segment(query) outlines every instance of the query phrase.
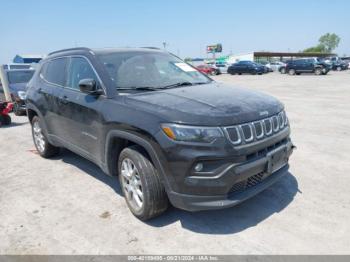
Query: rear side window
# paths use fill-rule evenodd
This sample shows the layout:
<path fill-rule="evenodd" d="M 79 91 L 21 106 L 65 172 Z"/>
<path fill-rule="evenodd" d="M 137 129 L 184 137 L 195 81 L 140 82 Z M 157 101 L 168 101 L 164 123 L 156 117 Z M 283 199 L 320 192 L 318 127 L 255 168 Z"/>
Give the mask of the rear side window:
<path fill-rule="evenodd" d="M 50 61 L 44 64 L 41 71 L 41 76 L 47 81 L 53 84 L 64 86 L 65 84 L 66 74 L 67 58 L 59 58 Z"/>
<path fill-rule="evenodd" d="M 80 80 L 87 79 L 94 79 L 98 85 L 99 82 L 97 77 L 89 62 L 84 58 L 80 57 L 72 57 L 70 61 L 67 79 L 67 87 L 68 87 L 79 90 L 79 84 Z"/>

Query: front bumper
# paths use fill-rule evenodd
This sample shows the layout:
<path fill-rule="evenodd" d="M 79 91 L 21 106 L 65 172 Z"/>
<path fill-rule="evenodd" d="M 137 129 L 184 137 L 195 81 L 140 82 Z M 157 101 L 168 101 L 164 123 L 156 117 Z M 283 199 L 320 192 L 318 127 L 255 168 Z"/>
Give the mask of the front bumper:
<path fill-rule="evenodd" d="M 288 128 L 275 135 L 258 142 L 234 147 L 223 141 L 206 147 L 178 145 L 167 144 L 168 150 L 162 152 L 164 157 L 162 162 L 167 180 L 167 192 L 170 202 L 176 207 L 190 211 L 194 211 L 223 208 L 233 206 L 255 195 L 268 187 L 288 172 L 288 161 L 294 147 L 289 137 L 290 131 Z M 204 169 L 203 171 L 198 172 L 193 168 L 199 163 L 203 163 Z M 167 143 L 163 140 L 163 146 Z"/>
<path fill-rule="evenodd" d="M 282 168 L 274 173 L 270 175 L 260 183 L 243 191 L 235 193 L 235 192 L 226 195 L 214 196 L 202 196 L 182 194 L 171 192 L 168 196 L 172 204 L 176 207 L 189 211 L 195 211 L 208 210 L 228 208 L 237 205 L 242 202 L 252 197 L 261 192 L 272 185 L 276 182 L 283 176 L 287 174 L 289 166 L 287 165 Z"/>

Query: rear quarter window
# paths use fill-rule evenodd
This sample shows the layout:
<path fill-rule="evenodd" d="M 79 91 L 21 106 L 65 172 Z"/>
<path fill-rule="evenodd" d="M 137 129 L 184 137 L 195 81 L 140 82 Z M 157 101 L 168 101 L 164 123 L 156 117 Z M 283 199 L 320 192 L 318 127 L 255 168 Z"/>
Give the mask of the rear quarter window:
<path fill-rule="evenodd" d="M 67 58 L 58 58 L 47 62 L 43 64 L 40 74 L 43 79 L 50 83 L 62 86 L 66 85 L 65 84 L 66 78 L 66 74 Z"/>

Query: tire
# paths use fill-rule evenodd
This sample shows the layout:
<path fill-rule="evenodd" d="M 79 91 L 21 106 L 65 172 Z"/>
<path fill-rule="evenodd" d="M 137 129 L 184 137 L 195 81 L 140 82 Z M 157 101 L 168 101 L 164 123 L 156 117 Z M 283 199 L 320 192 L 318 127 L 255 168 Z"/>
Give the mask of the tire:
<path fill-rule="evenodd" d="M 281 68 L 280 71 L 281 74 L 285 74 L 286 73 L 286 69 L 285 68 Z"/>
<path fill-rule="evenodd" d="M 120 185 L 126 202 L 131 212 L 140 220 L 145 221 L 157 216 L 158 216 L 166 210 L 168 206 L 168 199 L 163 185 L 157 171 L 151 162 L 146 156 L 143 149 L 138 146 L 132 146 L 124 149 L 120 154 L 118 162 L 118 169 Z"/>
<path fill-rule="evenodd" d="M 342 67 L 341 66 L 337 66 L 336 69 L 336 71 L 339 71 L 337 72 L 342 71 Z"/>
<path fill-rule="evenodd" d="M 10 116 L 8 115 L 2 116 L 3 118 L 3 124 L 6 125 L 11 125 L 11 123 L 12 121 Z"/>
<path fill-rule="evenodd" d="M 0 115 L 0 127 L 2 126 L 6 126 L 11 124 L 12 120 L 11 122 L 11 117 L 8 115 Z"/>
<path fill-rule="evenodd" d="M 17 116 L 21 116 L 25 115 L 25 111 L 24 113 L 22 109 L 21 111 L 17 103 L 14 103 L 13 110 L 14 114 Z"/>
<path fill-rule="evenodd" d="M 41 120 L 38 116 L 34 116 L 31 123 L 32 129 L 32 135 L 34 144 L 39 154 L 44 158 L 48 158 L 52 157 L 56 155 L 60 152 L 60 148 L 56 147 L 49 143 L 47 139 L 44 134 L 43 129 L 41 122 Z"/>
<path fill-rule="evenodd" d="M 315 75 L 322 75 L 323 73 L 321 68 L 316 68 L 315 71 Z"/>
<path fill-rule="evenodd" d="M 295 75 L 296 73 L 295 69 L 289 69 L 288 72 L 289 75 Z"/>

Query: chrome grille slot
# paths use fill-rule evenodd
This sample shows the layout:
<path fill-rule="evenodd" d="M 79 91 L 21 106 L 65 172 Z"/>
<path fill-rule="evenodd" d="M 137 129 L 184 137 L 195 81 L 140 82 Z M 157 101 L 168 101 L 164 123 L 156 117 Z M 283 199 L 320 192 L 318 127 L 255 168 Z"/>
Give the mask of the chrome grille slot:
<path fill-rule="evenodd" d="M 261 139 L 264 135 L 264 131 L 262 121 L 257 121 L 259 122 L 254 122 L 253 125 L 255 130 L 255 134 L 257 139 Z"/>
<path fill-rule="evenodd" d="M 230 127 L 225 129 L 231 142 L 234 144 L 240 144 L 241 142 L 241 138 L 240 133 L 237 127 Z"/>
<path fill-rule="evenodd" d="M 280 129 L 279 128 L 278 117 L 277 116 L 273 116 L 272 119 L 273 127 L 273 131 L 276 132 Z"/>
<path fill-rule="evenodd" d="M 279 112 L 278 119 L 279 125 L 281 129 L 283 128 L 285 123 L 284 116 L 283 112 L 281 112 L 280 114 Z"/>
<path fill-rule="evenodd" d="M 251 125 L 249 124 L 243 124 L 245 125 L 241 125 L 240 127 L 242 131 L 243 136 L 245 141 L 248 142 L 253 141 L 254 137 L 253 131 Z"/>
<path fill-rule="evenodd" d="M 264 125 L 265 129 L 265 134 L 267 135 L 271 135 L 272 133 L 272 122 L 270 118 L 263 120 Z"/>

